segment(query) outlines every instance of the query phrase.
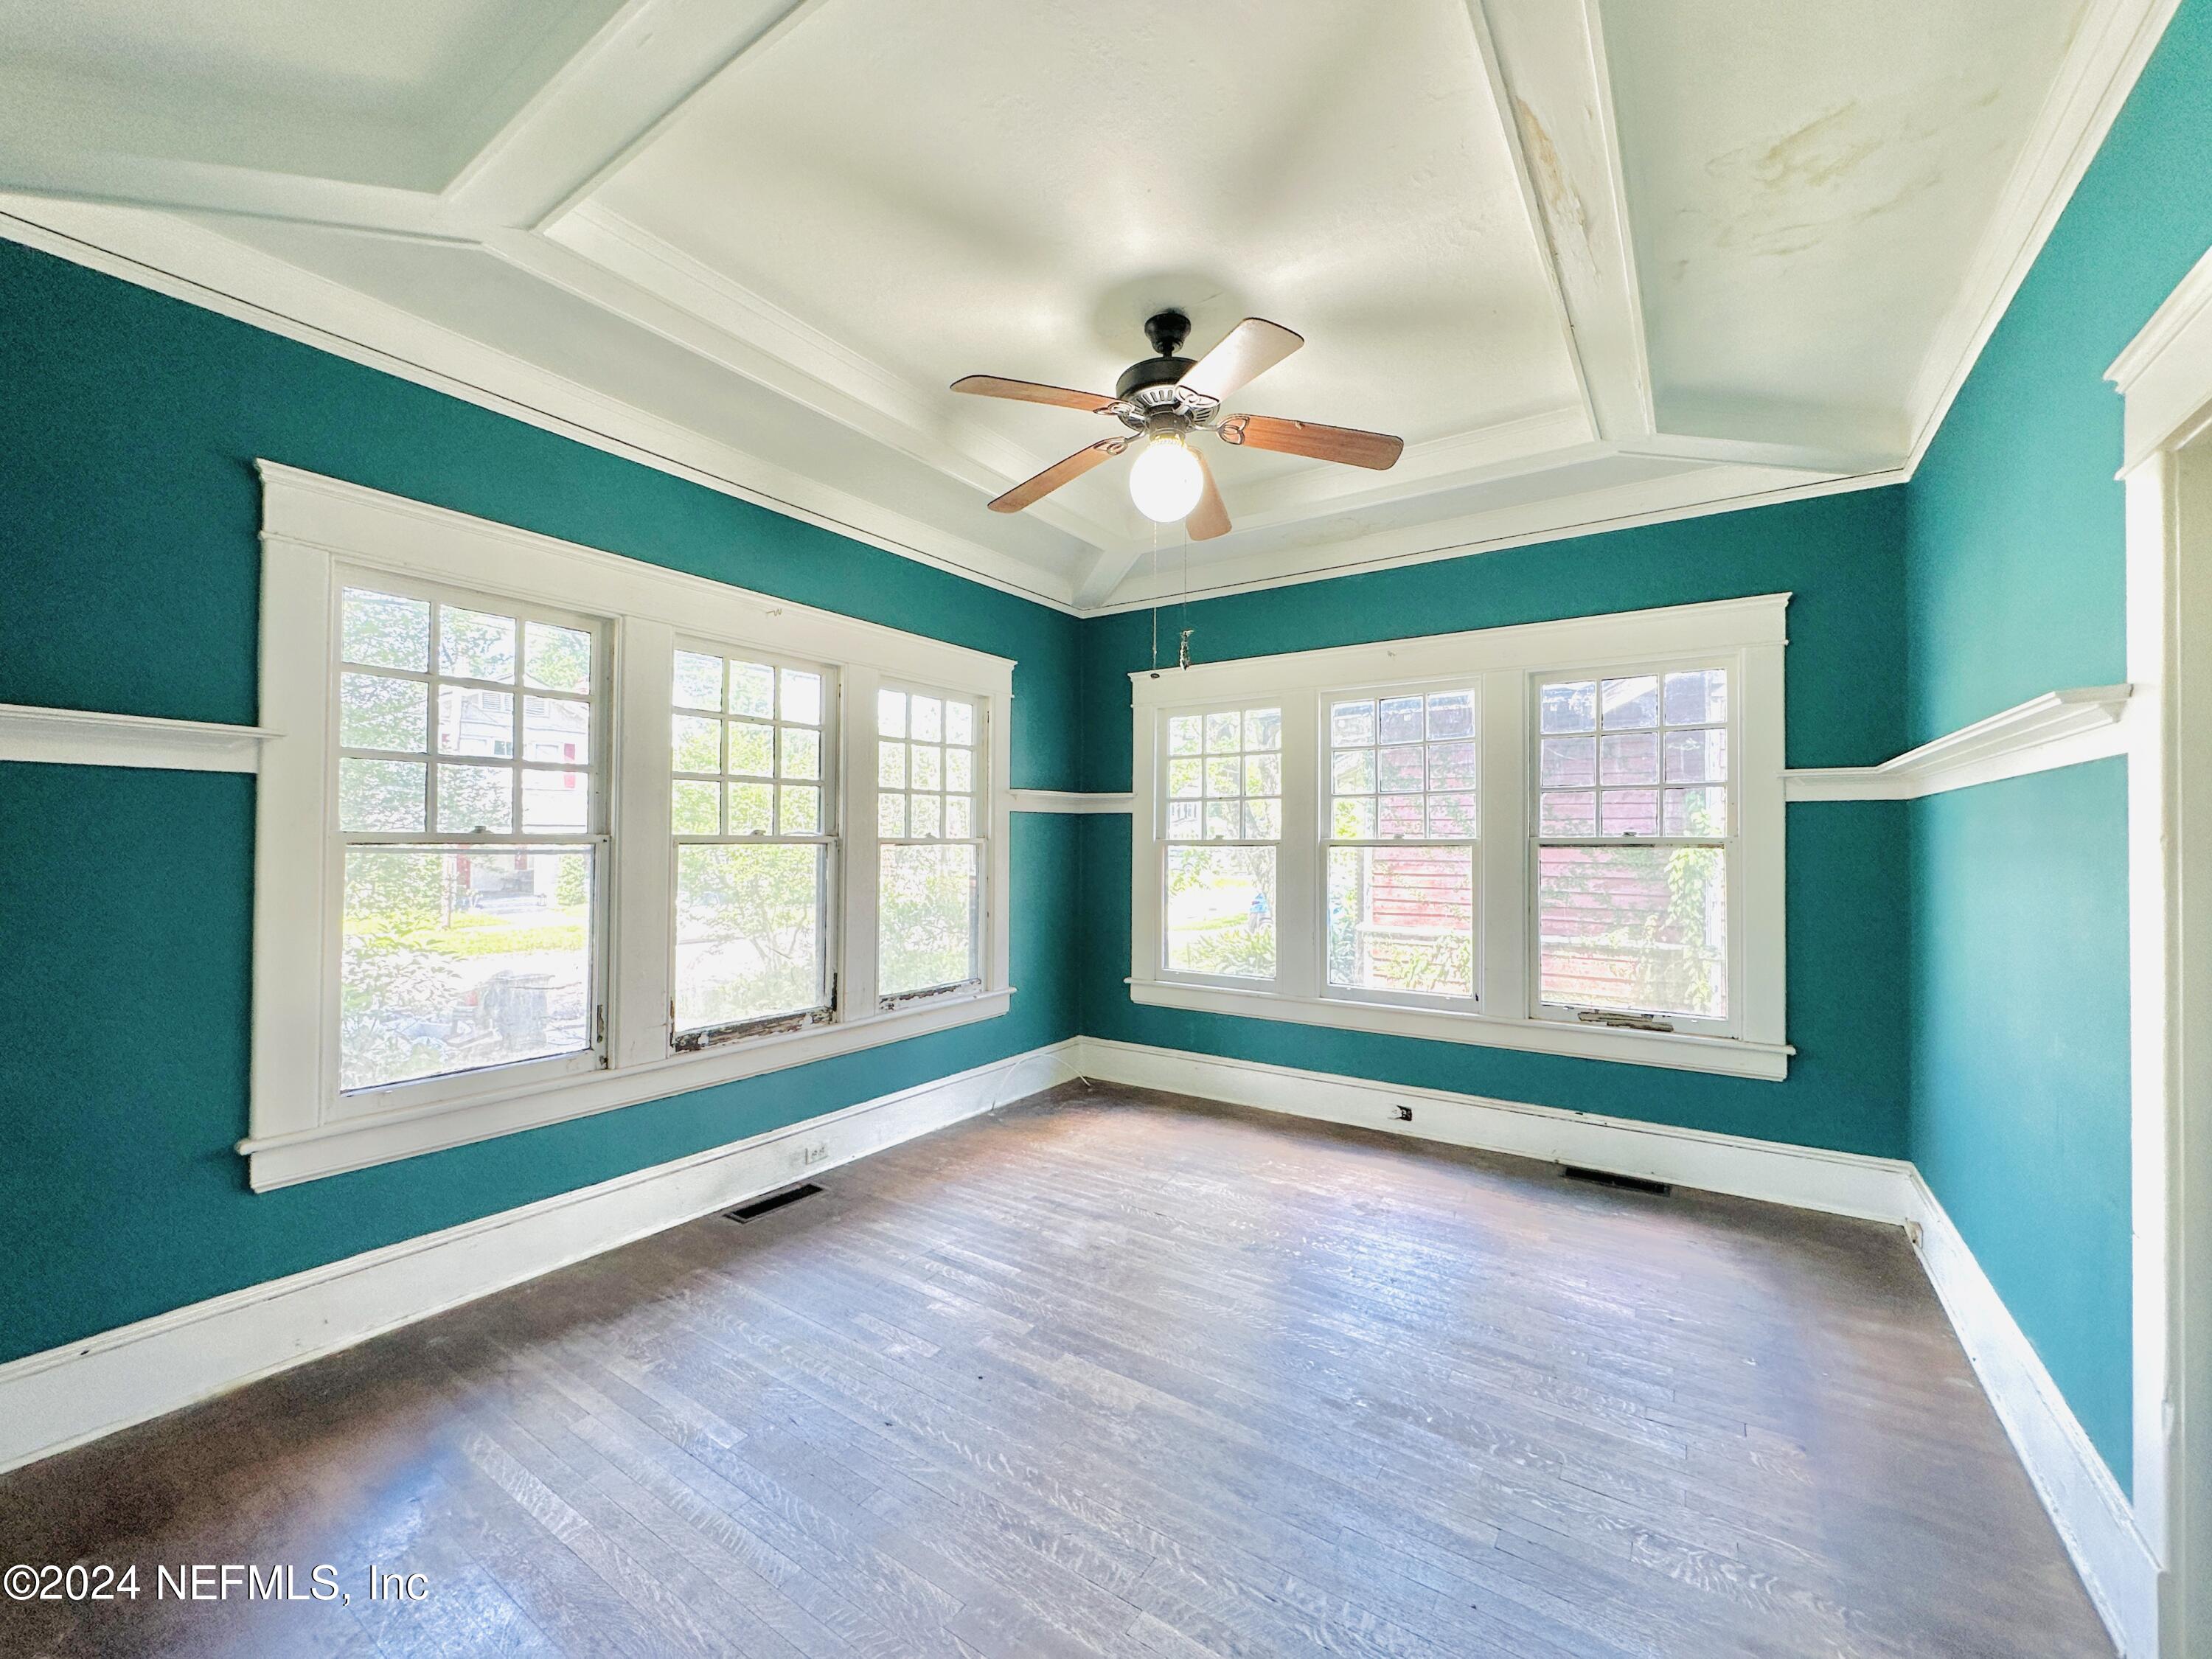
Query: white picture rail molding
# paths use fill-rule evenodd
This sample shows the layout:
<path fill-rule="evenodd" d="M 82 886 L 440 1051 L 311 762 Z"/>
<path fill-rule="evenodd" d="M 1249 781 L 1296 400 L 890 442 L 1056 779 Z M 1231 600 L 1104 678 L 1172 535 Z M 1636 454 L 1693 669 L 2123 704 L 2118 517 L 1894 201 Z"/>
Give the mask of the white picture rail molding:
<path fill-rule="evenodd" d="M 1012 811 L 1072 814 L 1129 814 L 1134 811 L 1133 793 L 1094 793 L 1044 789 L 1014 788 L 1006 792 Z"/>
<path fill-rule="evenodd" d="M 257 726 L 8 704 L 0 706 L 0 761 L 255 774 L 259 769 L 261 744 L 280 733 Z"/>
<path fill-rule="evenodd" d="M 2051 691 L 1946 735 L 1875 767 L 1790 769 L 1784 773 L 1786 799 L 1789 802 L 1908 799 L 2124 753 L 2129 743 L 2122 721 L 2133 687 L 2121 684 Z"/>

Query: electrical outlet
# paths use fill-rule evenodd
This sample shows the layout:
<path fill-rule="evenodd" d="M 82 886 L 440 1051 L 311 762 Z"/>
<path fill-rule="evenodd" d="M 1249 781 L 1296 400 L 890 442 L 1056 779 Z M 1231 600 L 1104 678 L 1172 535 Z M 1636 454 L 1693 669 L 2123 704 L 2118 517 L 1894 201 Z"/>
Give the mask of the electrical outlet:
<path fill-rule="evenodd" d="M 805 1146 L 802 1154 L 802 1167 L 810 1166 L 825 1162 L 829 1155 L 829 1150 L 826 1142 L 818 1142 Z"/>

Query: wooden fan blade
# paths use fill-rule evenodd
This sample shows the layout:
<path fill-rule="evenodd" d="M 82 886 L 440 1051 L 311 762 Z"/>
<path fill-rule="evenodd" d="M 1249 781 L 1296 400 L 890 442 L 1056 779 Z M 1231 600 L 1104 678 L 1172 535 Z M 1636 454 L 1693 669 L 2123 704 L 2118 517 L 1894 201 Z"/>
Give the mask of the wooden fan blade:
<path fill-rule="evenodd" d="M 1212 539 L 1227 533 L 1232 526 L 1212 472 L 1202 452 L 1194 444 L 1190 453 L 1198 459 L 1204 485 L 1199 502 L 1184 519 L 1186 532 L 1191 540 Z"/>
<path fill-rule="evenodd" d="M 1186 389 L 1217 399 L 1226 398 L 1299 349 L 1304 343 L 1302 336 L 1265 319 L 1249 318 L 1241 322 L 1183 376 L 1179 384 Z"/>
<path fill-rule="evenodd" d="M 951 389 L 957 392 L 1048 404 L 1091 412 L 1104 412 L 1114 408 L 1117 399 L 1100 394 L 1027 381 L 981 374 L 967 376 L 952 383 Z"/>
<path fill-rule="evenodd" d="M 1217 429 L 1220 437 L 1228 443 L 1377 470 L 1389 470 L 1399 459 L 1405 445 L 1401 438 L 1389 434 L 1294 420 L 1250 415 L 1233 415 L 1222 421 Z"/>
<path fill-rule="evenodd" d="M 1122 452 L 1128 441 L 1121 436 L 1098 441 L 1060 460 L 988 503 L 989 510 L 1006 514 L 1017 513 Z"/>

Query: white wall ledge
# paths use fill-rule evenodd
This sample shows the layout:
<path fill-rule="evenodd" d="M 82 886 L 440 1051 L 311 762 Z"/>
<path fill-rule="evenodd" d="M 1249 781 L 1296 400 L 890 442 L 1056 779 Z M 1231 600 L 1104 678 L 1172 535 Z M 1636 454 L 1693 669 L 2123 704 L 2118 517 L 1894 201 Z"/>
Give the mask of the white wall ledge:
<path fill-rule="evenodd" d="M 1909 799 L 2124 753 L 2128 741 L 2121 721 L 2133 687 L 2123 684 L 2053 691 L 1984 719 L 1875 767 L 1794 769 L 1784 772 L 1785 797 L 1790 802 Z"/>
<path fill-rule="evenodd" d="M 1018 812 L 1083 814 L 1128 814 L 1134 811 L 1133 793 L 1092 793 L 1058 790 L 1015 788 L 1006 791 L 1012 811 Z"/>
<path fill-rule="evenodd" d="M 279 733 L 257 726 L 8 704 L 0 706 L 0 761 L 242 773 L 258 772 L 262 744 Z"/>
<path fill-rule="evenodd" d="M 1784 1080 L 1794 1045 L 1692 1033 L 1639 1030 L 1545 1018 L 1514 1018 L 1469 1011 L 1447 1011 L 1348 999 L 1287 995 L 1212 984 L 1131 978 L 1124 980 L 1136 1004 L 1437 1041 L 1562 1054 L 1572 1057 L 1778 1081 Z"/>
<path fill-rule="evenodd" d="M 523 1085 L 487 1073 L 488 1092 L 477 1099 L 324 1122 L 307 1129 L 240 1140 L 235 1149 L 249 1160 L 249 1185 L 260 1192 L 678 1095 L 848 1053 L 1000 1017 L 1008 1012 L 1015 989 L 1004 988 L 928 1000 L 902 1009 L 672 1055 L 657 1060 Z"/>

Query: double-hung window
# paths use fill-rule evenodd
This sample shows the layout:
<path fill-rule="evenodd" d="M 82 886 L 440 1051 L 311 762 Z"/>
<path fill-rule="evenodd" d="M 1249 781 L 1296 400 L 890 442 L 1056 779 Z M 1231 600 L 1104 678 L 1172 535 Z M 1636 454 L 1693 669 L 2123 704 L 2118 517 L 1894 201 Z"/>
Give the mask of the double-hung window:
<path fill-rule="evenodd" d="M 559 1073 L 598 1066 L 604 999 L 600 959 L 605 802 L 602 721 L 605 656 L 600 627 L 586 617 L 365 574 L 343 581 L 333 673 L 337 732 L 333 838 L 341 922 L 335 1085 L 347 1111 L 370 1110 L 395 1086 L 532 1061 Z"/>
<path fill-rule="evenodd" d="M 1282 805 L 1282 720 L 1277 707 L 1193 710 L 1166 714 L 1165 802 L 1164 844 L 1165 963 L 1178 974 L 1233 981 L 1273 981 L 1278 973 L 1278 935 L 1275 915 Z"/>
<path fill-rule="evenodd" d="M 1474 999 L 1475 843 L 1479 783 L 1478 692 L 1470 686 L 1327 696 L 1326 982 L 1332 994 L 1357 997 L 1405 997 L 1472 1005 Z"/>
<path fill-rule="evenodd" d="M 1692 665 L 1593 676 L 1540 676 L 1536 684 L 1534 863 L 1537 1003 L 1544 1016 L 1725 1031 L 1729 1009 L 1729 884 L 1734 819 L 1729 809 L 1729 673 L 1725 665 Z"/>
<path fill-rule="evenodd" d="M 987 843 L 979 802 L 985 776 L 984 719 L 974 699 L 943 691 L 882 685 L 877 692 L 878 988 L 879 1006 L 889 1007 L 974 984 L 978 978 L 979 896 Z"/>
<path fill-rule="evenodd" d="M 264 463 L 262 684 L 264 744 L 258 789 L 250 1181 L 264 1188 L 536 1127 L 1003 1014 L 1010 1005 L 1006 764 L 1012 664 L 1007 659 Z"/>
<path fill-rule="evenodd" d="M 672 1027 L 677 1048 L 687 1050 L 761 1031 L 825 1023 L 835 1012 L 831 917 L 837 841 L 830 759 L 836 752 L 829 669 L 679 646 L 672 662 L 671 819 L 675 842 Z"/>
<path fill-rule="evenodd" d="M 1132 676 L 1137 795 L 1130 992 L 1139 1003 L 1770 1079 L 1784 1076 L 1783 675 L 1786 594 L 1138 672 Z"/>

